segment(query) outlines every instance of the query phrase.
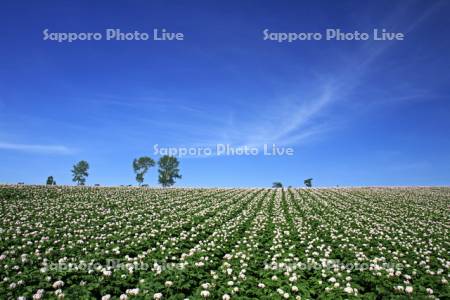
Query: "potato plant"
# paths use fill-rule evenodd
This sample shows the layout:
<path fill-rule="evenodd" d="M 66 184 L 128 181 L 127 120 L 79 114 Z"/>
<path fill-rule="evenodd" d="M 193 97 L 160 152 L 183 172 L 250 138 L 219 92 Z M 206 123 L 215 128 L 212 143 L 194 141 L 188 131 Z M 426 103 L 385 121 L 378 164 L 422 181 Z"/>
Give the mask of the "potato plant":
<path fill-rule="evenodd" d="M 124 187 L 0 186 L 0 299 L 300 299 L 450 299 L 450 188 L 356 188 L 322 189 L 159 189 Z"/>

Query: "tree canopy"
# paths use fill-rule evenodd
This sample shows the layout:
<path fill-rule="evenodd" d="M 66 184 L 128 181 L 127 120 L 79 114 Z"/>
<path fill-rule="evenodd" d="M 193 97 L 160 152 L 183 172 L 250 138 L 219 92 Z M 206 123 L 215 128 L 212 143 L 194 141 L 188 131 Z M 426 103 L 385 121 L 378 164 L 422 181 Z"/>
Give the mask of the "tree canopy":
<path fill-rule="evenodd" d="M 272 187 L 275 188 L 282 188 L 283 186 L 281 182 L 273 182 Z"/>
<path fill-rule="evenodd" d="M 171 186 L 175 184 L 175 180 L 173 180 L 177 178 L 180 179 L 183 177 L 178 173 L 180 172 L 179 167 L 179 162 L 177 158 L 172 156 L 164 155 L 166 156 L 161 157 L 158 162 L 159 168 L 158 172 L 159 174 L 159 183 L 164 187 L 166 187 Z"/>
<path fill-rule="evenodd" d="M 46 184 L 49 185 L 56 185 L 56 181 L 54 180 L 53 176 L 49 176 L 47 179 L 47 180 Z"/>
<path fill-rule="evenodd" d="M 144 176 L 146 172 L 147 172 L 149 168 L 155 165 L 155 161 L 151 158 L 146 156 L 144 156 L 133 160 L 133 169 L 136 174 L 136 180 L 140 186 L 144 181 Z"/>
<path fill-rule="evenodd" d="M 305 179 L 304 182 L 305 186 L 308 187 L 312 187 L 312 182 L 313 178 L 307 178 L 309 179 Z"/>
<path fill-rule="evenodd" d="M 88 174 L 89 166 L 89 165 L 87 161 L 81 160 L 83 161 L 81 161 L 74 165 L 72 171 L 73 177 L 72 181 L 77 182 L 78 185 L 84 185 L 86 181 L 86 177 L 88 177 L 89 173 Z"/>

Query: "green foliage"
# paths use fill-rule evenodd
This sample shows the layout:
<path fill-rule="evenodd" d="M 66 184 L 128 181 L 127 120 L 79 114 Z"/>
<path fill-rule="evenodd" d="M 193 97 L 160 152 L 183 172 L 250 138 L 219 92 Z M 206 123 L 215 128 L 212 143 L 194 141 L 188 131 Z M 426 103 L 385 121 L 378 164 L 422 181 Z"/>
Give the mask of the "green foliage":
<path fill-rule="evenodd" d="M 49 185 L 56 185 L 56 181 L 54 180 L 53 176 L 49 176 L 47 179 L 46 184 Z"/>
<path fill-rule="evenodd" d="M 273 182 L 272 187 L 275 188 L 282 188 L 283 186 L 281 182 Z"/>
<path fill-rule="evenodd" d="M 312 187 L 312 182 L 313 178 L 307 178 L 309 179 L 305 179 L 304 182 L 305 186 L 308 187 Z"/>
<path fill-rule="evenodd" d="M 450 261 L 448 246 L 450 242 L 449 225 L 450 188 L 395 188 L 301 189 L 147 189 L 103 187 L 97 188 L 0 185 L 0 279 L 0 299 L 160 299 L 193 299 L 199 300 L 230 299 L 330 299 L 450 299 L 446 262 Z"/>
<path fill-rule="evenodd" d="M 180 171 L 178 167 L 179 167 L 179 162 L 176 157 L 166 155 L 162 157 L 161 157 L 159 161 L 158 162 L 159 168 L 158 173 L 159 171 L 159 183 L 164 187 L 166 187 L 171 186 L 175 184 L 175 178 L 181 179 L 182 178 L 180 174 L 179 173 Z"/>
<path fill-rule="evenodd" d="M 90 174 L 88 173 L 89 167 L 89 165 L 87 161 L 81 160 L 83 161 L 81 161 L 74 165 L 72 171 L 73 177 L 72 181 L 77 182 L 78 185 L 84 185 L 86 181 L 86 177 Z"/>
<path fill-rule="evenodd" d="M 140 186 L 144 181 L 144 176 L 146 172 L 147 172 L 149 168 L 155 165 L 155 161 L 149 157 L 144 156 L 133 160 L 133 164 L 132 164 L 134 172 L 136 173 L 136 180 Z"/>

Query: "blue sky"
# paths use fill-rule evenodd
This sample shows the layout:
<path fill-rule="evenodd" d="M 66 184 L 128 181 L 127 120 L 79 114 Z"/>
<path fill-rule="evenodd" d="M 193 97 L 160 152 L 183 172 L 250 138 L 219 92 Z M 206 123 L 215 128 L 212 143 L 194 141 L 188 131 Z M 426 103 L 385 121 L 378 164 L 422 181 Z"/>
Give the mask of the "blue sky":
<path fill-rule="evenodd" d="M 285 185 L 302 186 L 304 178 L 313 177 L 315 186 L 382 185 L 448 185 L 450 181 L 450 51 L 450 3 L 443 1 L 374 1 L 370 4 L 360 1 L 226 1 L 220 4 L 209 1 L 65 1 L 18 1 L 2 2 L 0 12 L 0 183 L 43 183 L 50 174 L 61 184 L 72 184 L 70 170 L 73 164 L 84 158 L 91 166 L 88 184 L 98 183 L 104 185 L 133 184 L 132 159 L 144 155 L 153 156 L 153 145 L 172 147 L 207 146 L 219 143 L 260 147 L 265 143 L 294 148 L 295 155 L 278 157 L 258 156 L 183 157 L 180 161 L 182 178 L 176 186 L 222 186 L 233 187 L 270 186 L 273 181 L 282 181 Z M 404 41 L 299 41 L 291 43 L 264 42 L 262 31 L 267 28 L 272 32 L 322 32 L 328 28 L 338 28 L 346 32 L 371 32 L 375 28 L 405 33 Z M 152 32 L 155 28 L 184 33 L 184 41 L 78 41 L 71 43 L 44 41 L 42 31 L 47 28 L 52 32 L 103 32 L 107 28 L 118 28 L 122 31 Z M 157 185 L 157 170 L 153 167 L 146 176 L 146 183 Z"/>

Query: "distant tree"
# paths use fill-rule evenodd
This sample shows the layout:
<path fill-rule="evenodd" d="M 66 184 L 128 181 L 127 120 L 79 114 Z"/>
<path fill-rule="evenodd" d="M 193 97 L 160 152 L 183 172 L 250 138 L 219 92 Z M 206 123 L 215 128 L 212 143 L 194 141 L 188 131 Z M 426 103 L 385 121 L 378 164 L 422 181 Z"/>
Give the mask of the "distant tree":
<path fill-rule="evenodd" d="M 88 173 L 89 167 L 89 165 L 87 161 L 81 160 L 83 161 L 81 161 L 74 165 L 72 171 L 73 177 L 72 181 L 77 182 L 78 185 L 84 185 L 86 181 L 86 177 L 90 174 Z"/>
<path fill-rule="evenodd" d="M 180 171 L 178 167 L 179 167 L 179 162 L 176 157 L 166 155 L 162 157 L 161 157 L 158 162 L 159 168 L 158 173 L 159 171 L 159 183 L 164 187 L 172 186 L 175 182 L 174 178 L 178 178 L 181 179 L 182 177 L 179 173 Z"/>
<path fill-rule="evenodd" d="M 309 179 L 305 179 L 304 182 L 305 186 L 308 187 L 312 187 L 312 182 L 313 178 L 307 178 Z"/>
<path fill-rule="evenodd" d="M 144 181 L 144 176 L 146 172 L 147 172 L 149 168 L 155 165 L 155 161 L 149 157 L 144 156 L 133 160 L 133 169 L 136 174 L 136 180 L 140 186 Z"/>
<path fill-rule="evenodd" d="M 56 181 L 54 180 L 53 176 L 49 176 L 47 179 L 47 180 L 46 184 L 49 185 L 56 185 Z"/>
<path fill-rule="evenodd" d="M 281 182 L 273 182 L 272 187 L 275 188 L 282 188 L 283 186 Z"/>

